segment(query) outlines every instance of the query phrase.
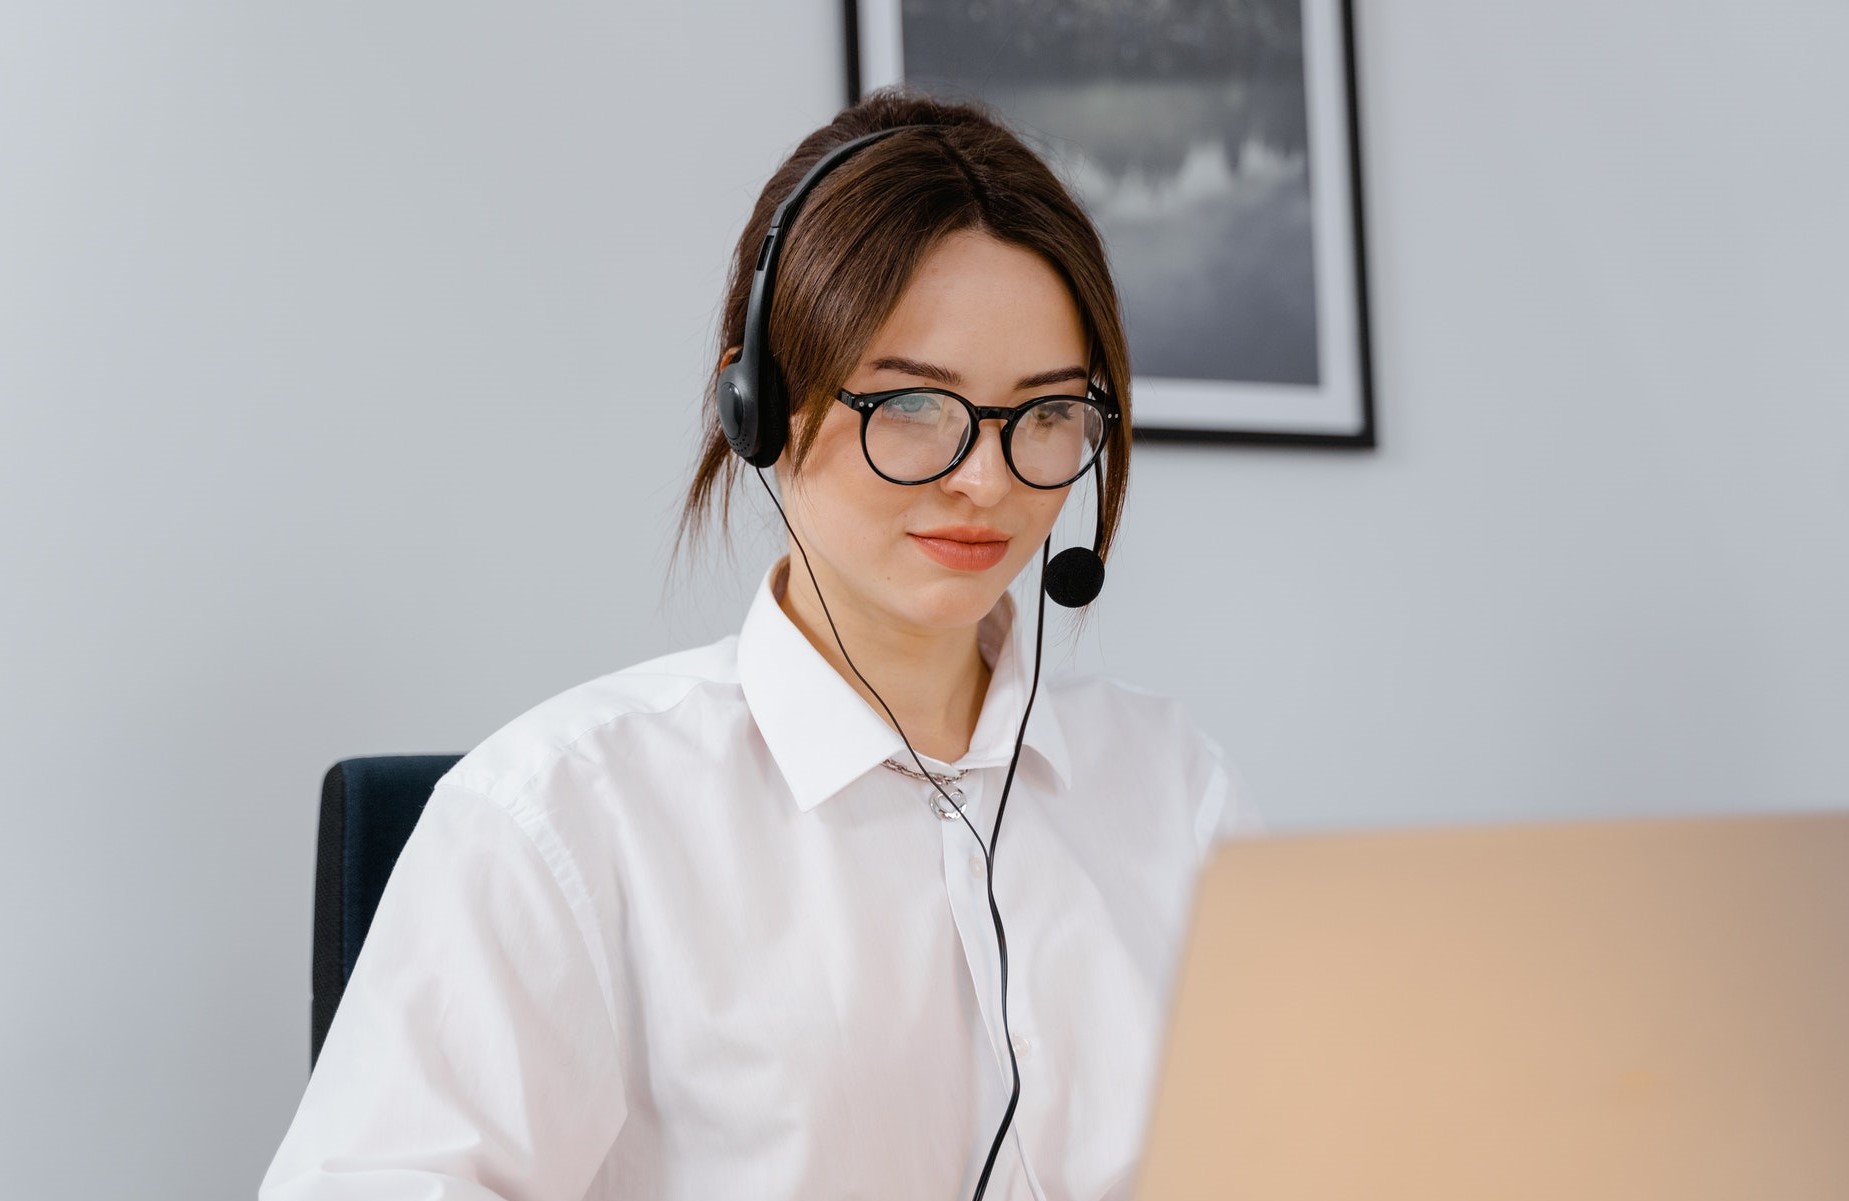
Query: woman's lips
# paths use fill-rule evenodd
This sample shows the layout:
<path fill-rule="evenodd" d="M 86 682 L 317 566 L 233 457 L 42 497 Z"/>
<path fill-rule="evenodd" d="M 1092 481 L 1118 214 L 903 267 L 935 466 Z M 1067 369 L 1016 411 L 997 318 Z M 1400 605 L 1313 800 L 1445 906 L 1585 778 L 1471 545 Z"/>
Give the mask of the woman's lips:
<path fill-rule="evenodd" d="M 1005 537 L 998 540 L 974 540 L 918 534 L 908 535 L 924 553 L 940 564 L 954 570 L 976 572 L 987 570 L 999 564 L 1005 556 L 1010 542 Z"/>

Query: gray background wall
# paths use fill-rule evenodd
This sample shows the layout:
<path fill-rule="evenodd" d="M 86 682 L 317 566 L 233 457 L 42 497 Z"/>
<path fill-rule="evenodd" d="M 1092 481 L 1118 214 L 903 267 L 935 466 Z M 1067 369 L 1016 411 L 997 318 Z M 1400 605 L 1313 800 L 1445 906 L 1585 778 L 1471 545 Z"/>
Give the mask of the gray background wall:
<path fill-rule="evenodd" d="M 0 9 L 0 718 L 6 834 L 0 852 L 0 1164 L 16 1196 L 189 1198 L 251 1195 L 304 1085 L 314 802 L 321 770 L 346 754 L 465 747 L 534 701 L 595 673 L 731 629 L 756 548 L 664 592 L 668 520 L 683 478 L 726 250 L 773 162 L 839 102 L 839 16 L 834 2 L 665 6 L 13 2 Z M 1729 6 L 1397 0 L 1362 13 L 1362 84 L 1384 447 L 1375 455 L 1143 448 L 1121 558 L 1076 659 L 1183 697 L 1232 753 L 1273 828 L 1844 805 L 1849 704 L 1849 361 L 1843 357 L 1849 168 L 1841 152 L 1849 10 L 1832 0 Z M 738 75 L 750 55 L 778 65 L 752 87 Z"/>

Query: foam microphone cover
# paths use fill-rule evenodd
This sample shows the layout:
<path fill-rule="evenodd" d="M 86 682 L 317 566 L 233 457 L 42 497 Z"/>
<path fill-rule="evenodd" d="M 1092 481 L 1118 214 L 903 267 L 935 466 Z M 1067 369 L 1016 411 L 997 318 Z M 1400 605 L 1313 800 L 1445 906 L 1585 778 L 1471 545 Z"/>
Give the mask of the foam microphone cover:
<path fill-rule="evenodd" d="M 1096 598 L 1103 586 L 1105 570 L 1102 560 L 1091 548 L 1071 547 L 1054 556 L 1045 570 L 1045 593 L 1053 602 L 1068 608 L 1077 608 L 1088 604 Z"/>

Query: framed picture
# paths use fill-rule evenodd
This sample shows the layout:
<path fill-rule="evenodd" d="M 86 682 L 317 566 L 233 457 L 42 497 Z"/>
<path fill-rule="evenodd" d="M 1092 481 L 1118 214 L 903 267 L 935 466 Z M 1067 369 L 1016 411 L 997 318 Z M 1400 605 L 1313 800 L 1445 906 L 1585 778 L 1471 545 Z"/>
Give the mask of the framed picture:
<path fill-rule="evenodd" d="M 1377 444 L 1369 352 L 1352 14 L 1348 0 L 1213 0 L 1161 5 L 1125 0 L 846 0 L 848 98 L 897 81 L 943 97 L 980 99 L 1035 144 L 1080 196 L 1106 240 L 1123 302 L 1133 365 L 1135 430 L 1142 437 L 1361 447 Z"/>

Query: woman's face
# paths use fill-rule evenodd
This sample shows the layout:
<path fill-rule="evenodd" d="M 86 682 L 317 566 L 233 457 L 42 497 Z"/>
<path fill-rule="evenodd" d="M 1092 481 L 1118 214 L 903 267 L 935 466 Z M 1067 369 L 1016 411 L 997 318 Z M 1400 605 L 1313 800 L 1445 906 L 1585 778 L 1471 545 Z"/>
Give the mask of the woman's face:
<path fill-rule="evenodd" d="M 922 632 L 975 626 L 1048 537 L 1068 490 L 1031 489 L 1012 475 L 1001 452 L 1000 421 L 984 421 L 971 452 L 950 475 L 923 485 L 897 485 L 876 476 L 861 451 L 859 413 L 831 399 L 810 454 L 795 482 L 784 473 L 789 518 L 836 616 L 844 603 L 886 626 Z M 1013 407 L 1047 394 L 1084 395 L 1088 380 L 1088 341 L 1080 313 L 1060 275 L 1039 255 L 979 232 L 963 231 L 947 236 L 929 253 L 842 387 L 857 393 L 921 386 L 952 389 L 979 406 Z"/>

